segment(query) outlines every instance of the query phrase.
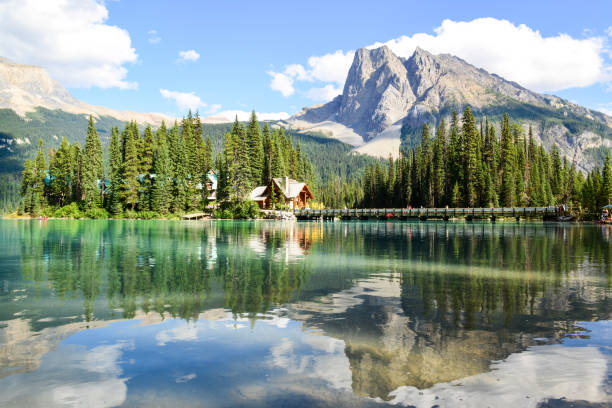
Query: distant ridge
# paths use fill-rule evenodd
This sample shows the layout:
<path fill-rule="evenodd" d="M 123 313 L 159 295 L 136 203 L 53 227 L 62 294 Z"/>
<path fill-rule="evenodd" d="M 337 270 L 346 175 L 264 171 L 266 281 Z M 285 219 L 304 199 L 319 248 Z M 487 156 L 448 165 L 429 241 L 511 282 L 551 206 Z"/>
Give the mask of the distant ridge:
<path fill-rule="evenodd" d="M 44 69 L 33 65 L 18 64 L 0 56 L 0 108 L 10 109 L 16 112 L 19 116 L 24 117 L 27 113 L 36 111 L 38 107 L 54 110 L 60 110 L 68 113 L 92 115 L 97 118 L 107 116 L 122 121 L 136 120 L 139 124 L 150 124 L 158 127 L 164 119 L 167 122 L 173 122 L 174 118 L 158 113 L 144 113 L 121 110 L 116 110 L 104 107 L 91 105 L 76 99 L 58 82 L 52 79 Z"/>

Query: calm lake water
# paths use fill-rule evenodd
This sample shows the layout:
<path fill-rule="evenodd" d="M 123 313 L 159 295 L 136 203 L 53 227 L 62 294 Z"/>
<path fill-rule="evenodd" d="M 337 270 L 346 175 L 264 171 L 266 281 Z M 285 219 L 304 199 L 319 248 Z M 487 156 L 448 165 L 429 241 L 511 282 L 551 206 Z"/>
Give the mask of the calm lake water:
<path fill-rule="evenodd" d="M 129 221 L 0 220 L 0 406 L 22 407 L 85 406 L 175 407 L 380 406 L 391 404 L 421 407 L 519 407 L 612 406 L 612 228 L 595 225 L 411 222 L 330 222 L 326 223 Z"/>

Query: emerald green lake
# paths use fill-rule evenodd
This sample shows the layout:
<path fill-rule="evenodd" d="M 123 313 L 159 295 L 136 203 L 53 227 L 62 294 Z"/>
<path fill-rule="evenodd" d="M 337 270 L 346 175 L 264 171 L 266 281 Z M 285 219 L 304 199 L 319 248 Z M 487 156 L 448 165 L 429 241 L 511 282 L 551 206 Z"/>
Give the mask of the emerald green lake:
<path fill-rule="evenodd" d="M 610 407 L 612 403 L 612 228 L 608 226 L 543 223 L 364 222 L 172 221 L 0 220 L 0 406 L 5 407 L 294 407 L 349 407 L 397 405 L 423 407 Z"/>

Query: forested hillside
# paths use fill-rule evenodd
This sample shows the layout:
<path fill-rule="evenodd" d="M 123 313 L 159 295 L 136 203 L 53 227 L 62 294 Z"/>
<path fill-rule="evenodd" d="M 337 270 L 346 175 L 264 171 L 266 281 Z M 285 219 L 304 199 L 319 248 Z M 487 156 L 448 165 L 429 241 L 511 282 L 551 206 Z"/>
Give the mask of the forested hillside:
<path fill-rule="evenodd" d="M 603 166 L 593 168 L 586 176 L 576 169 L 576 165 L 561 156 L 556 144 L 547 152 L 542 145 L 535 144 L 531 127 L 526 135 L 522 126 L 510 122 L 509 116 L 504 114 L 499 130 L 487 121 L 477 123 L 471 109 L 467 106 L 461 118 L 453 111 L 449 132 L 444 122 L 439 123 L 433 139 L 428 124 L 422 125 L 420 145 L 407 150 L 396 162 L 390 159 L 387 165 L 368 166 L 362 182 L 363 190 L 362 198 L 354 201 L 354 196 L 344 198 L 345 205 L 377 208 L 396 207 L 528 207 L 563 204 L 592 213 L 597 213 L 601 207 L 612 202 L 612 171 L 609 152 L 605 157 Z"/>
<path fill-rule="evenodd" d="M 19 191 L 24 163 L 26 159 L 32 159 L 36 156 L 38 139 L 42 139 L 45 150 L 59 148 L 62 138 L 66 137 L 68 143 L 84 146 L 87 132 L 88 121 L 85 116 L 40 108 L 35 112 L 29 113 L 23 119 L 11 110 L 0 110 L 0 213 L 16 209 L 20 199 Z M 336 140 L 317 135 L 301 134 L 289 131 L 287 135 L 294 144 L 299 144 L 303 155 L 312 163 L 314 176 L 313 187 L 317 196 L 319 186 L 326 185 L 331 179 L 344 181 L 360 177 L 367 164 L 378 160 L 365 156 L 352 154 L 350 146 Z M 108 151 L 113 127 L 124 128 L 126 123 L 111 118 L 104 117 L 95 119 L 95 127 L 102 146 L 106 174 L 109 174 Z M 232 123 L 216 124 L 199 124 L 203 138 L 210 138 L 214 158 L 223 149 L 224 135 L 232 130 Z M 134 125 L 141 133 L 146 129 L 142 126 Z M 200 121 L 196 113 L 194 120 Z M 270 127 L 275 128 L 273 122 Z"/>

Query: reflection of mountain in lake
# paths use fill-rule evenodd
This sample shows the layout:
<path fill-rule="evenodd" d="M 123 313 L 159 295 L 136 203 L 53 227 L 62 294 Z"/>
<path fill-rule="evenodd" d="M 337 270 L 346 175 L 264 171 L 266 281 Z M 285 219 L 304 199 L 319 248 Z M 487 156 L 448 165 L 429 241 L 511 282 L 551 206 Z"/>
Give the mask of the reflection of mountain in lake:
<path fill-rule="evenodd" d="M 612 271 L 612 245 L 599 228 L 535 224 L 512 225 L 429 223 L 214 223 L 49 221 L 45 227 L 36 222 L 21 223 L 15 237 L 0 233 L 0 238 L 17 241 L 21 275 L 28 284 L 25 293 L 8 291 L 7 296 L 20 302 L 3 303 L 0 319 L 9 322 L 0 329 L 0 365 L 36 369 L 38 359 L 59 340 L 88 326 L 95 327 L 112 320 L 145 317 L 153 321 L 167 317 L 201 320 L 227 319 L 227 313 L 256 325 L 258 319 L 270 319 L 270 310 L 334 340 L 334 345 L 343 344 L 351 375 L 351 389 L 358 395 L 385 399 L 398 398 L 392 391 L 411 386 L 420 389 L 488 372 L 493 361 L 505 359 L 532 346 L 560 343 L 562 339 L 584 333 L 576 321 L 611 320 L 609 303 Z M 8 362 L 12 354 L 18 356 L 34 344 L 40 352 Z M 83 315 L 84 323 L 65 318 Z M 32 340 L 38 332 L 45 341 Z"/>
<path fill-rule="evenodd" d="M 560 320 L 554 314 L 550 315 L 543 304 L 544 299 L 537 296 L 532 310 L 523 312 L 516 310 L 509 327 L 503 327 L 504 317 L 504 306 L 500 303 L 497 310 L 487 310 L 482 297 L 475 296 L 474 301 L 482 306 L 477 313 L 477 317 L 470 328 L 462 327 L 464 316 L 455 321 L 456 316 L 452 316 L 446 321 L 438 320 L 439 310 L 425 312 L 421 303 L 428 300 L 413 292 L 415 288 L 409 281 L 399 277 L 380 276 L 358 282 L 355 287 L 322 299 L 318 302 L 299 302 L 289 307 L 289 317 L 304 321 L 306 326 L 319 329 L 326 335 L 345 341 L 345 353 L 350 362 L 353 389 L 358 395 L 390 399 L 390 392 L 402 386 L 412 386 L 422 389 L 488 371 L 492 361 L 506 359 L 510 354 L 522 351 L 533 345 L 558 343 L 564 337 L 581 331 L 574 321 Z M 606 297 L 595 301 L 600 305 L 608 301 Z M 592 318 L 587 313 L 577 317 L 583 319 Z M 584 307 L 585 303 L 579 301 L 574 307 Z M 500 290 L 508 290 L 502 286 Z"/>

